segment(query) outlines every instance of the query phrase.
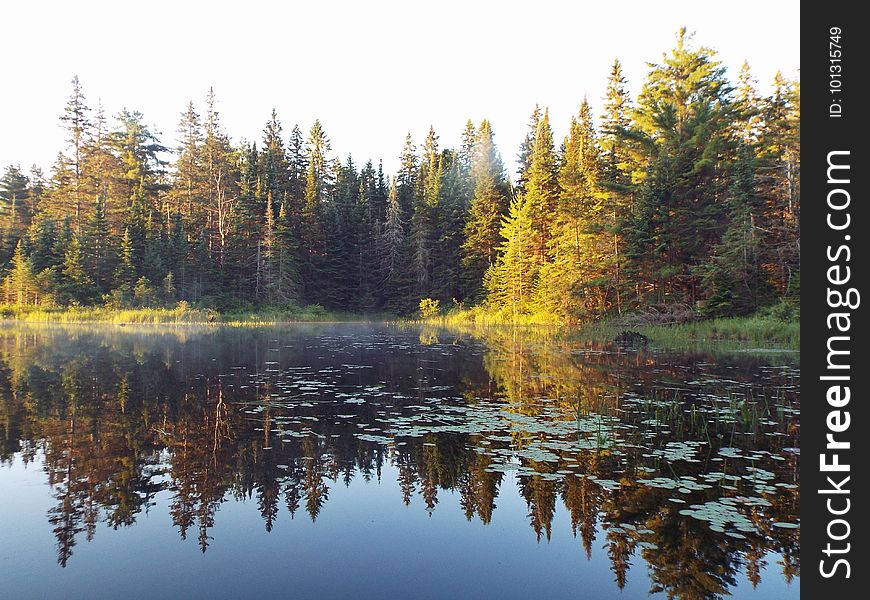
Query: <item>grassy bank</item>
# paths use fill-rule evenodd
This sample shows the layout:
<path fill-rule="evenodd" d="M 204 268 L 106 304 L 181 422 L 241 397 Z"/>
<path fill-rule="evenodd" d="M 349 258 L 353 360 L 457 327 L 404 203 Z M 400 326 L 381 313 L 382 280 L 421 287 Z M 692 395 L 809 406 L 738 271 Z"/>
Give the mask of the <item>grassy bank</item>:
<path fill-rule="evenodd" d="M 674 325 L 663 325 L 642 327 L 640 331 L 658 343 L 672 345 L 676 344 L 718 341 L 730 341 L 745 342 L 760 346 L 771 345 L 798 348 L 800 344 L 800 321 L 783 321 L 766 317 L 752 316 L 744 317 L 721 318 Z"/>
<path fill-rule="evenodd" d="M 580 325 L 572 325 L 561 323 L 550 314 L 523 314 L 518 317 L 501 311 L 488 311 L 479 306 L 471 309 L 455 309 L 443 314 L 433 315 L 420 321 L 430 325 L 470 328 L 481 326 L 558 326 L 563 334 L 574 335 L 601 342 L 609 342 L 621 332 L 627 330 L 636 331 L 645 335 L 656 345 L 667 347 L 682 347 L 727 342 L 754 345 L 758 347 L 774 347 L 796 349 L 800 346 L 800 325 L 798 316 L 779 318 L 768 313 L 761 313 L 751 316 L 697 320 L 675 324 L 629 324 L 619 319 L 606 320 Z"/>
<path fill-rule="evenodd" d="M 515 314 L 508 310 L 492 310 L 482 306 L 476 306 L 469 308 L 453 308 L 446 312 L 437 314 L 431 314 L 419 320 L 427 324 L 444 326 L 448 327 L 453 326 L 553 326 L 560 324 L 560 319 L 552 314 L 544 312 Z"/>
<path fill-rule="evenodd" d="M 579 328 L 578 334 L 600 340 L 611 340 L 622 331 L 629 329 L 649 337 L 653 345 L 673 348 L 714 344 L 728 342 L 754 346 L 760 348 L 773 347 L 777 348 L 798 349 L 800 345 L 800 324 L 798 320 L 786 321 L 764 316 L 750 316 L 709 319 L 669 325 L 640 325 L 628 328 L 617 321 L 593 323 Z"/>
<path fill-rule="evenodd" d="M 450 328 L 474 329 L 479 327 L 510 326 L 544 327 L 553 331 L 558 329 L 561 335 L 571 335 L 602 342 L 611 341 L 620 332 L 627 329 L 640 332 L 650 338 L 655 345 L 666 347 L 684 347 L 726 342 L 749 344 L 760 347 L 798 348 L 800 343 L 800 325 L 797 319 L 785 320 L 766 315 L 701 320 L 671 325 L 627 325 L 617 320 L 602 321 L 579 326 L 558 323 L 550 314 L 529 314 L 516 316 L 502 312 L 490 312 L 477 307 L 452 311 L 411 322 Z M 396 320 L 392 315 L 376 314 L 363 315 L 328 311 L 319 306 L 269 308 L 220 312 L 212 309 L 196 308 L 182 302 L 173 308 L 154 308 L 120 309 L 106 307 L 22 308 L 0 306 L 0 317 L 5 320 L 39 323 L 185 324 L 266 325 L 295 322 L 380 321 Z"/>
<path fill-rule="evenodd" d="M 327 311 L 319 306 L 268 308 L 260 310 L 236 310 L 221 312 L 211 309 L 192 307 L 181 301 L 177 306 L 170 308 L 149 308 L 121 309 L 106 307 L 76 307 L 56 308 L 24 307 L 20 309 L 16 307 L 0 306 L 0 317 L 5 320 L 12 320 L 39 323 L 85 323 L 98 322 L 120 324 L 215 324 L 238 325 L 266 325 L 287 322 L 316 322 L 339 321 L 378 320 L 385 318 L 380 315 L 359 315 Z"/>

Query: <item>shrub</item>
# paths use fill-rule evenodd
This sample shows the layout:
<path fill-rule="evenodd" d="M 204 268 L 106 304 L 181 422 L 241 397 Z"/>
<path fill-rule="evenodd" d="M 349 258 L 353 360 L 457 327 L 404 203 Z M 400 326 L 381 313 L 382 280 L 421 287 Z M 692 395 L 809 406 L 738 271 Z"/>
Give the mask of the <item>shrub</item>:
<path fill-rule="evenodd" d="M 439 300 L 430 298 L 424 298 L 420 300 L 419 307 L 420 319 L 431 319 L 439 316 L 441 311 Z"/>
<path fill-rule="evenodd" d="M 799 301 L 783 298 L 778 301 L 778 302 L 758 312 L 763 317 L 771 318 L 780 321 L 787 322 L 798 321 L 800 318 L 800 305 Z"/>

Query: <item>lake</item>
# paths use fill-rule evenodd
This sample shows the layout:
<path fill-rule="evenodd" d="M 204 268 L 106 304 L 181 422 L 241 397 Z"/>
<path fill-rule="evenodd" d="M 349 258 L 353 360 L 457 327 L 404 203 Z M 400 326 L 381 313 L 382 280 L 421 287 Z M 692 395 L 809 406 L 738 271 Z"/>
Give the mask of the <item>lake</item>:
<path fill-rule="evenodd" d="M 0 596 L 7 598 L 234 598 L 259 596 L 327 598 L 555 598 L 797 599 L 799 595 L 799 354 L 785 352 L 695 352 L 624 348 L 554 338 L 538 329 L 491 329 L 475 332 L 393 325 L 327 324 L 268 328 L 196 327 L 40 326 L 0 325 Z"/>

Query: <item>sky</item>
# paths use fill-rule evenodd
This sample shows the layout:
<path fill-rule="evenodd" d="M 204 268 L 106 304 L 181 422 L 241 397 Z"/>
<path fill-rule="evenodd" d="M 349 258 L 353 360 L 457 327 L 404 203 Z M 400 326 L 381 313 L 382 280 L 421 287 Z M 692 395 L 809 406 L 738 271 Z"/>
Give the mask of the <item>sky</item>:
<path fill-rule="evenodd" d="M 58 119 L 69 96 L 72 76 L 79 75 L 89 107 L 101 103 L 109 116 L 125 108 L 142 112 L 167 147 L 177 146 L 177 124 L 190 99 L 202 115 L 209 86 L 215 89 L 222 125 L 233 141 L 258 140 L 274 107 L 287 135 L 297 122 L 306 133 L 316 117 L 321 120 L 338 158 L 352 153 L 357 165 L 383 158 L 385 170 L 394 173 L 407 131 L 419 148 L 431 124 L 442 147 L 456 147 L 467 120 L 490 119 L 503 160 L 511 173 L 535 103 L 548 108 L 557 141 L 561 139 L 585 95 L 597 115 L 614 57 L 620 60 L 633 97 L 640 89 L 650 66 L 674 45 L 676 32 L 682 25 L 695 34 L 693 44 L 713 48 L 733 79 L 745 59 L 766 93 L 777 69 L 790 79 L 799 77 L 799 4 L 792 1 L 733 0 L 727 3 L 707 3 L 694 0 L 597 2 L 530 0 L 524 2 L 479 0 L 279 2 L 248 1 L 235 3 L 152 0 L 134 3 L 69 0 L 62 2 L 5 2 L 0 5 L 0 63 L 4 81 L 0 93 L 0 170 L 11 164 L 42 166 L 47 174 L 65 139 Z"/>

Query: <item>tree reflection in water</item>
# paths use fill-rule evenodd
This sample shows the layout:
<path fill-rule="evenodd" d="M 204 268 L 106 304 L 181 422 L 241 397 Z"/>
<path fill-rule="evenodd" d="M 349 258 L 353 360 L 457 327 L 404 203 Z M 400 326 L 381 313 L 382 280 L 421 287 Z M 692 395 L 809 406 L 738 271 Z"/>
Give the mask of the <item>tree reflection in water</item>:
<path fill-rule="evenodd" d="M 777 366 L 749 355 L 723 357 L 621 351 L 514 330 L 491 329 L 477 334 L 371 326 L 301 326 L 285 329 L 199 329 L 120 331 L 111 327 L 16 327 L 0 330 L 0 461 L 41 461 L 56 503 L 48 514 L 57 542 L 58 563 L 65 567 L 79 538 L 92 539 L 99 521 L 113 528 L 132 526 L 160 492 L 170 494 L 170 519 L 183 539 L 194 532 L 204 553 L 212 541 L 210 533 L 221 503 L 255 499 L 267 532 L 281 516 L 281 503 L 292 519 L 301 508 L 315 521 L 329 501 L 330 489 L 359 477 L 380 481 L 386 463 L 398 472 L 398 489 L 406 505 L 420 501 L 431 513 L 442 489 L 457 492 L 466 518 L 489 524 L 510 473 L 528 507 L 529 525 L 540 542 L 550 539 L 555 513 L 564 507 L 586 558 L 603 546 L 620 590 L 628 579 L 632 556 L 648 564 L 654 588 L 672 598 L 702 599 L 726 596 L 742 570 L 756 586 L 769 558 L 774 555 L 787 582 L 799 574 L 798 366 Z"/>

